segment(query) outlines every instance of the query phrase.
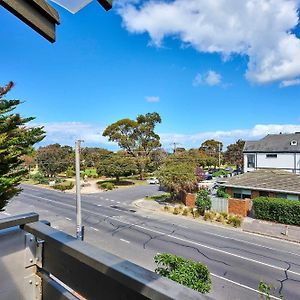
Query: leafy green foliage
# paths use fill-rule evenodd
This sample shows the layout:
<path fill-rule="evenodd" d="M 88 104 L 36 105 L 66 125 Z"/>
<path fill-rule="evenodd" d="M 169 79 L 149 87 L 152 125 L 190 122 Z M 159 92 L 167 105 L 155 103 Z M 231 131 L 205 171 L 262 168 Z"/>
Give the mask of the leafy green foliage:
<path fill-rule="evenodd" d="M 111 190 L 115 188 L 115 185 L 113 183 L 109 182 L 105 182 L 101 184 L 100 183 L 100 187 L 105 190 Z"/>
<path fill-rule="evenodd" d="M 264 197 L 259 197 L 254 199 L 253 200 L 253 207 L 256 218 L 266 220 L 273 221 L 285 224 L 300 225 L 300 201 L 294 201 L 285 199 Z"/>
<path fill-rule="evenodd" d="M 31 179 L 39 184 L 47 184 L 49 183 L 49 179 L 45 178 L 45 176 L 39 172 L 36 173 L 31 175 L 30 174 L 30 179 Z"/>
<path fill-rule="evenodd" d="M 165 162 L 165 164 L 157 171 L 156 175 L 159 180 L 161 185 L 167 188 L 171 194 L 173 198 L 177 197 L 180 193 L 185 192 L 192 192 L 198 189 L 197 178 L 195 172 L 195 168 L 196 170 L 195 164 L 189 162 L 184 160 L 170 159 Z"/>
<path fill-rule="evenodd" d="M 117 142 L 119 146 L 123 149 L 134 158 L 138 168 L 140 176 L 140 179 L 144 179 L 144 172 L 150 156 L 153 151 L 161 146 L 160 141 L 159 135 L 154 132 L 155 127 L 157 123 L 161 123 L 161 118 L 158 113 L 154 112 L 155 113 L 148 113 L 144 115 L 139 115 L 135 120 L 127 119 L 123 119 L 116 122 L 107 127 L 103 132 L 103 136 L 107 136 L 109 139 L 109 141 Z"/>
<path fill-rule="evenodd" d="M 226 151 L 224 156 L 226 161 L 227 162 L 233 165 L 236 165 L 237 168 L 242 168 L 243 166 L 243 150 L 245 143 L 246 142 L 240 139 L 236 141 L 236 143 L 228 145 L 227 147 L 227 151 Z"/>
<path fill-rule="evenodd" d="M 127 156 L 126 153 L 120 152 L 116 153 L 114 153 L 108 156 L 101 161 L 97 167 L 97 173 L 108 177 L 115 177 L 117 182 L 119 182 L 121 176 L 128 176 L 136 172 L 136 166 L 134 161 L 132 157 Z"/>
<path fill-rule="evenodd" d="M 6 87 L 0 87 L 0 209 L 6 206 L 9 199 L 18 194 L 21 190 L 18 186 L 21 180 L 28 172 L 28 168 L 24 167 L 23 163 L 24 163 L 23 157 L 32 151 L 32 146 L 44 138 L 44 132 L 42 127 L 26 127 L 26 124 L 34 119 L 33 117 L 25 118 L 21 117 L 19 113 L 12 113 L 21 102 L 20 100 L 7 100 L 3 98 L 11 89 L 14 85 L 12 81 Z"/>
<path fill-rule="evenodd" d="M 72 182 L 65 182 L 60 184 L 56 184 L 52 187 L 55 189 L 57 189 L 63 191 L 73 189 L 74 185 L 74 183 Z"/>
<path fill-rule="evenodd" d="M 208 293 L 211 288 L 211 280 L 209 271 L 206 265 L 202 264 L 203 263 L 193 261 L 182 257 L 166 253 L 158 254 L 154 257 L 154 260 L 157 265 L 155 272 L 174 281 L 193 289 L 199 292 L 204 293 Z"/>
<path fill-rule="evenodd" d="M 237 227 L 236 228 L 241 226 L 242 224 L 243 218 L 241 216 L 237 215 L 228 215 L 227 219 L 227 223 L 232 225 L 233 227 Z"/>
<path fill-rule="evenodd" d="M 220 186 L 217 191 L 217 196 L 221 198 L 228 198 L 226 199 L 230 198 L 230 195 L 225 192 L 225 187 L 222 187 Z"/>
<path fill-rule="evenodd" d="M 212 205 L 211 199 L 207 190 L 203 189 L 202 189 L 198 191 L 196 199 L 196 203 L 195 203 L 199 211 L 203 214 L 204 214 L 205 210 L 210 210 Z"/>
<path fill-rule="evenodd" d="M 46 176 L 53 177 L 59 173 L 67 171 L 68 167 L 74 166 L 74 161 L 75 161 L 73 148 L 69 146 L 62 146 L 58 144 L 52 144 L 44 147 L 40 147 L 37 151 L 37 159 L 39 170 Z"/>
<path fill-rule="evenodd" d="M 215 172 L 211 175 L 214 177 L 227 176 L 228 172 L 224 170 L 220 170 Z"/>

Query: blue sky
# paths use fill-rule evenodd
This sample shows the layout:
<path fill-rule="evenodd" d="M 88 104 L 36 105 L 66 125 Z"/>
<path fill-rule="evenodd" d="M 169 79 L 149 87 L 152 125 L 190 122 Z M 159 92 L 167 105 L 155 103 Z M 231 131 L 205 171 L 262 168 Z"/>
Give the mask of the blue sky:
<path fill-rule="evenodd" d="M 75 15 L 56 5 L 61 17 L 61 25 L 57 27 L 57 41 L 52 45 L 0 6 L 1 56 L 0 85 L 12 80 L 17 84 L 9 96 L 25 100 L 19 112 L 28 116 L 36 116 L 35 124 L 43 124 L 48 132 L 48 136 L 44 143 L 58 142 L 72 145 L 75 138 L 83 138 L 87 145 L 114 147 L 101 136 L 102 130 L 109 124 L 121 118 L 134 118 L 139 114 L 156 111 L 161 115 L 163 123 L 157 128 L 165 148 L 170 147 L 170 142 L 177 142 L 186 147 L 198 147 L 202 141 L 210 137 L 218 139 L 227 144 L 233 142 L 238 138 L 256 139 L 268 133 L 300 131 L 300 47 L 298 19 L 299 1 L 273 0 L 245 0 L 246 8 L 235 0 L 228 1 L 220 16 L 220 10 L 226 1 L 217 0 L 214 7 L 202 0 L 191 0 L 189 9 L 183 0 L 169 1 L 145 1 L 119 0 L 108 14 L 95 0 Z M 256 13 L 254 22 L 250 6 L 258 3 L 266 5 Z M 197 6 L 203 10 L 195 14 Z"/>

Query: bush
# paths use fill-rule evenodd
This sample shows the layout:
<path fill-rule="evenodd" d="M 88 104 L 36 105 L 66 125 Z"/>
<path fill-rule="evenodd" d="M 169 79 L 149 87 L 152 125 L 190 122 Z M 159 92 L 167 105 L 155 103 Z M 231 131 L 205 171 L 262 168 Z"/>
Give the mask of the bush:
<path fill-rule="evenodd" d="M 206 211 L 208 212 L 205 212 L 204 216 L 204 220 L 207 221 L 213 221 L 215 219 L 216 215 L 216 213 L 211 211 Z"/>
<path fill-rule="evenodd" d="M 180 212 L 179 208 L 178 207 L 174 207 L 173 213 L 174 215 L 178 215 Z"/>
<path fill-rule="evenodd" d="M 225 187 L 219 187 L 217 191 L 217 196 L 221 198 L 228 198 L 231 196 L 225 192 Z"/>
<path fill-rule="evenodd" d="M 214 177 L 227 176 L 228 172 L 224 170 L 220 170 L 215 172 L 211 175 Z"/>
<path fill-rule="evenodd" d="M 206 265 L 178 256 L 173 255 L 171 254 L 164 253 L 158 254 L 154 257 L 154 260 L 157 265 L 155 272 L 174 281 L 193 289 L 199 292 L 204 293 L 208 293 L 211 288 L 211 280 L 209 271 Z"/>
<path fill-rule="evenodd" d="M 66 171 L 66 177 L 69 177 L 70 178 L 75 176 L 75 172 L 73 168 L 74 167 L 68 167 L 68 169 Z"/>
<path fill-rule="evenodd" d="M 220 215 L 224 217 L 224 219 L 227 219 L 228 217 L 228 213 L 226 212 L 220 212 Z"/>
<path fill-rule="evenodd" d="M 115 185 L 113 183 L 109 182 L 105 182 L 101 184 L 100 183 L 100 187 L 103 189 L 107 190 L 111 190 L 115 188 Z"/>
<path fill-rule="evenodd" d="M 196 201 L 196 205 L 199 211 L 202 215 L 204 214 L 205 210 L 207 210 L 211 209 L 212 204 L 211 199 L 209 196 L 209 192 L 207 190 L 203 189 L 201 189 L 197 194 Z"/>
<path fill-rule="evenodd" d="M 164 206 L 164 211 L 168 212 L 169 210 L 169 206 L 167 205 Z"/>
<path fill-rule="evenodd" d="M 271 221 L 279 222 L 279 223 L 295 225 L 300 225 L 300 201 L 294 201 L 285 199 L 264 197 L 259 197 L 254 199 L 253 200 L 253 205 L 254 213 L 256 218 Z"/>
<path fill-rule="evenodd" d="M 52 187 L 55 189 L 62 191 L 69 190 L 73 188 L 74 187 L 74 183 L 73 182 L 69 182 L 67 183 L 60 184 L 56 184 Z"/>
<path fill-rule="evenodd" d="M 48 184 L 49 181 L 48 178 L 44 177 L 44 175 L 38 172 L 30 176 L 30 180 L 31 179 L 36 182 L 40 184 Z"/>
<path fill-rule="evenodd" d="M 229 214 L 227 223 L 230 224 L 235 227 L 240 227 L 242 223 L 243 219 L 241 216 L 235 215 L 230 215 Z"/>
<path fill-rule="evenodd" d="M 226 220 L 224 216 L 222 214 L 218 214 L 216 218 L 216 221 L 221 223 L 224 224 L 227 222 L 224 220 Z"/>
<path fill-rule="evenodd" d="M 188 208 L 185 208 L 182 213 L 183 216 L 188 216 L 189 210 Z"/>

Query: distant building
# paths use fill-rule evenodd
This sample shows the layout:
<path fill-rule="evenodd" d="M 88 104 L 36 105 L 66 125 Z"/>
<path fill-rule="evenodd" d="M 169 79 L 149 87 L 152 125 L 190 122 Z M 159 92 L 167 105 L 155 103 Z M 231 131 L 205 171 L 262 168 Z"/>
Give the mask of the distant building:
<path fill-rule="evenodd" d="M 244 172 L 253 171 L 259 169 L 274 169 L 283 170 L 295 173 L 300 173 L 300 131 L 293 134 L 276 134 L 268 135 L 260 140 L 258 141 L 246 141 L 243 152 L 244 154 Z"/>
<path fill-rule="evenodd" d="M 232 197 L 238 199 L 253 199 L 260 196 L 267 197 L 284 198 L 290 200 L 300 200 L 300 175 L 285 171 L 279 170 L 257 170 L 233 177 L 224 179 L 225 181 L 220 185 L 225 187 L 226 192 Z"/>

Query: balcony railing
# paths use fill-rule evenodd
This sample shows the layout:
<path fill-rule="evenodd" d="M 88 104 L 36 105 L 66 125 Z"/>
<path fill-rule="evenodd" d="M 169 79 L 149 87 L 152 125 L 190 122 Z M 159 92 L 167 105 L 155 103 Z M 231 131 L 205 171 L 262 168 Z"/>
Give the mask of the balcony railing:
<path fill-rule="evenodd" d="M 47 300 L 62 299 L 160 299 L 209 299 L 208 297 L 160 276 L 150 271 L 98 248 L 78 240 L 67 234 L 51 227 L 46 222 L 38 221 L 39 217 L 35 212 L 22 215 L 0 219 L 0 299 L 43 299 Z"/>

